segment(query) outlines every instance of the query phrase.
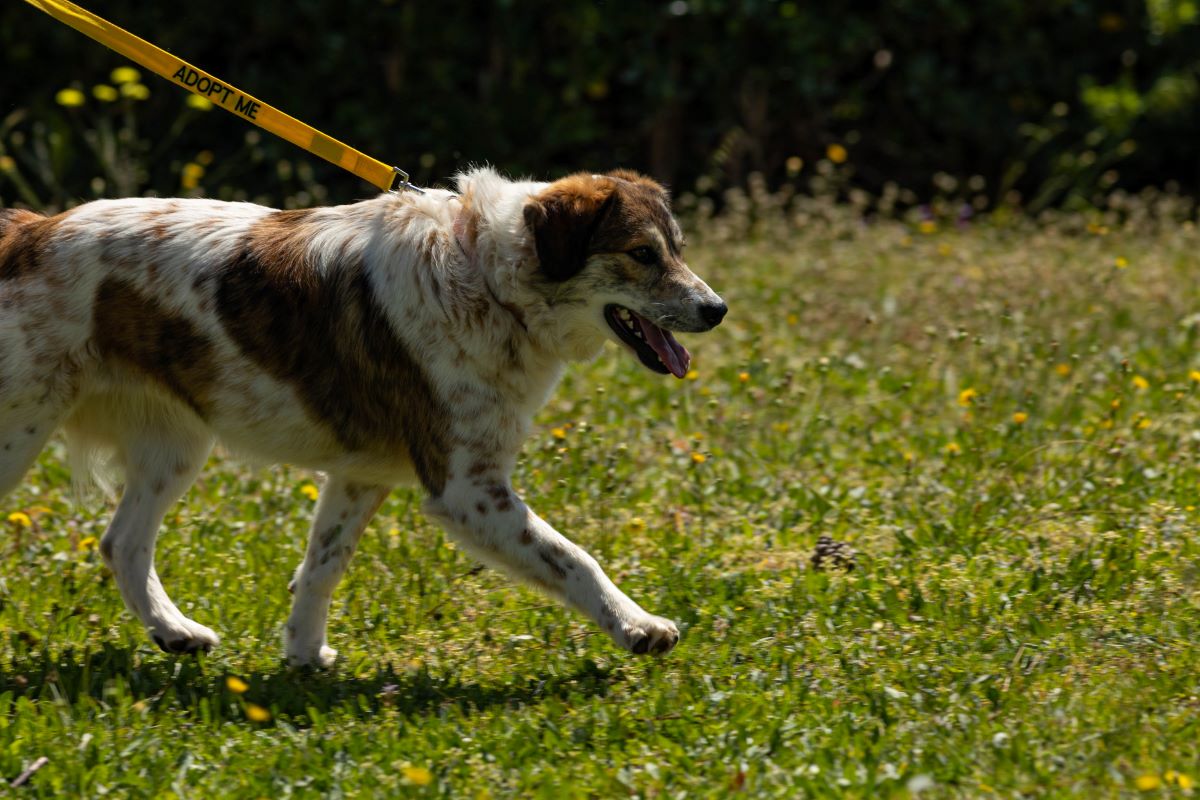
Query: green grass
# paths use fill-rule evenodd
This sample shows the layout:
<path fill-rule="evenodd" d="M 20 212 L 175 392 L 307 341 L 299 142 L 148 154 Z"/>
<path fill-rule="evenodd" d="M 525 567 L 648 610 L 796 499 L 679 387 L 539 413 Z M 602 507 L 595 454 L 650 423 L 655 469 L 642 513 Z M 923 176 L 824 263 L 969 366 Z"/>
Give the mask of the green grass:
<path fill-rule="evenodd" d="M 727 297 L 729 320 L 711 335 L 688 337 L 697 375 L 681 383 L 649 373 L 623 353 L 572 369 L 525 449 L 515 481 L 534 509 L 597 556 L 620 586 L 649 610 L 678 620 L 684 637 L 674 654 L 656 661 L 625 655 L 578 617 L 472 563 L 419 513 L 420 497 L 397 490 L 367 533 L 331 616 L 331 642 L 343 656 L 332 673 L 291 672 L 281 662 L 280 634 L 312 504 L 299 488 L 312 477 L 295 470 L 247 468 L 215 458 L 161 536 L 158 570 L 182 610 L 223 634 L 221 648 L 201 660 L 161 655 L 126 612 L 94 546 L 111 509 L 71 499 L 60 446 L 48 451 L 23 487 L 0 505 L 4 563 L 0 591 L 0 773 L 10 780 L 41 755 L 51 759 L 21 791 L 29 796 L 236 797 L 435 795 L 462 797 L 722 797 L 734 791 L 777 797 L 1185 796 L 1200 777 L 1200 377 L 1197 350 L 1200 238 L 1195 228 L 1140 219 L 1107 235 L 1076 220 L 929 232 L 895 222 L 867 226 L 802 204 L 794 232 L 743 236 L 735 221 L 708 222 L 691 251 L 692 265 Z M 853 543 L 860 560 L 853 573 L 813 571 L 807 560 L 820 534 Z M 14 511 L 29 513 L 33 528 L 3 519 Z M 248 703 L 269 710 L 270 721 L 252 721 Z M 242 696 L 227 688 L 230 675 L 249 684 Z"/>

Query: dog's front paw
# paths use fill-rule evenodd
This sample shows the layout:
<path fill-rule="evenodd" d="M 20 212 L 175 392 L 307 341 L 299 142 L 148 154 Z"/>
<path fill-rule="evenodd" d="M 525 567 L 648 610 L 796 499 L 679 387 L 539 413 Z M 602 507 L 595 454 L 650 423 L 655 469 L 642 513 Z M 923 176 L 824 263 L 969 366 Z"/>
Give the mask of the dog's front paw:
<path fill-rule="evenodd" d="M 332 667 L 336 661 L 338 654 L 337 650 L 326 645 L 324 635 L 307 637 L 299 634 L 294 625 L 290 623 L 285 630 L 284 639 L 286 658 L 290 667 L 310 667 L 322 669 L 327 669 Z"/>
<path fill-rule="evenodd" d="M 184 618 L 155 625 L 148 629 L 151 637 L 158 647 L 168 654 L 194 654 L 202 652 L 207 653 L 220 642 L 216 633 L 207 627 Z"/>
<path fill-rule="evenodd" d="M 626 622 L 619 630 L 618 635 L 614 637 L 621 646 L 635 654 L 643 654 L 662 655 L 673 649 L 679 640 L 679 631 L 674 623 L 664 618 L 650 615 Z"/>

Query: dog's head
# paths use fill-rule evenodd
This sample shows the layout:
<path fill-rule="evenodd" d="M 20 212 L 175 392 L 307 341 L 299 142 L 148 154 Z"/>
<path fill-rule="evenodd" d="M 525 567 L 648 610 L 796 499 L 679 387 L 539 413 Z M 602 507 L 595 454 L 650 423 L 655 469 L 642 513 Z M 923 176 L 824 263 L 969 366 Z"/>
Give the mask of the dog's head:
<path fill-rule="evenodd" d="M 532 236 L 538 261 L 538 282 L 549 303 L 560 309 L 573 337 L 609 338 L 631 349 L 648 369 L 682 378 L 687 373 L 691 354 L 673 338 L 672 331 L 699 332 L 713 329 L 725 316 L 727 305 L 683 262 L 683 235 L 671 213 L 668 194 L 657 182 L 636 173 L 622 170 L 602 175 L 577 174 L 554 182 L 532 197 L 524 207 L 524 221 Z"/>

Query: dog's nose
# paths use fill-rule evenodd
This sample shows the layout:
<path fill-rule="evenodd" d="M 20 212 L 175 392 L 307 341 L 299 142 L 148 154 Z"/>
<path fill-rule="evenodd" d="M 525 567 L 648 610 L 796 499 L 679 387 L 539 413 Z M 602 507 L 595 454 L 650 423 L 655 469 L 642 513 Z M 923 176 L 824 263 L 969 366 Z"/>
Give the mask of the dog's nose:
<path fill-rule="evenodd" d="M 716 326 L 722 321 L 726 314 L 728 309 L 727 304 L 721 300 L 716 303 L 708 304 L 701 306 L 700 310 L 700 314 L 705 323 L 711 328 Z"/>

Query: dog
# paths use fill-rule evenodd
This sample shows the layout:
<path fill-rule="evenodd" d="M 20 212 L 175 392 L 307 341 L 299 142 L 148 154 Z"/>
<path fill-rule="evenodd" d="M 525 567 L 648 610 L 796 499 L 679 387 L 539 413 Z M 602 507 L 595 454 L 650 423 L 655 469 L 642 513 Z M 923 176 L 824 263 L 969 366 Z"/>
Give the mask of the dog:
<path fill-rule="evenodd" d="M 685 377 L 691 356 L 671 333 L 709 331 L 722 320 L 728 307 L 683 261 L 684 240 L 662 185 L 633 171 L 572 175 L 553 182 L 512 181 L 485 167 L 456 176 L 456 190 L 391 193 L 346 206 L 289 210 L 203 199 L 96 200 L 52 217 L 15 209 L 0 211 L 0 498 L 14 488 L 55 430 L 63 429 L 76 471 L 112 466 L 123 482 L 116 511 L 98 547 L 128 607 L 164 652 L 206 652 L 219 642 L 213 630 L 184 616 L 165 592 L 154 569 L 154 543 L 166 512 L 192 484 L 216 441 L 236 456 L 309 468 L 325 474 L 305 555 L 290 584 L 294 597 L 284 639 L 288 663 L 329 668 L 337 656 L 326 640 L 327 609 L 364 528 L 395 485 L 418 483 L 428 496 L 422 508 L 475 558 L 527 582 L 586 615 L 621 647 L 636 654 L 668 652 L 680 638 L 675 623 L 647 612 L 614 585 L 591 555 L 543 521 L 514 493 L 509 477 L 532 422 L 570 361 L 592 359 L 610 339 L 654 372 Z"/>

